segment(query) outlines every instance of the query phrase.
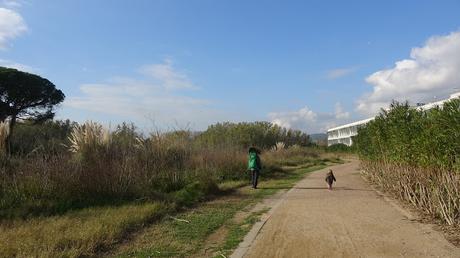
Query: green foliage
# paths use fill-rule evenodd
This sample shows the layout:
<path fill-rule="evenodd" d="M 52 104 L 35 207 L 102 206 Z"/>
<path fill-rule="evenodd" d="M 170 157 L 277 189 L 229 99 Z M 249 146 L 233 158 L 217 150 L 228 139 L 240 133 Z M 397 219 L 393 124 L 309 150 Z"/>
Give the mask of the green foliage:
<path fill-rule="evenodd" d="M 72 130 L 76 123 L 69 120 L 61 121 L 47 121 L 42 123 L 38 123 L 28 120 L 17 124 L 16 123 L 15 133 L 11 139 L 11 152 L 15 155 L 32 155 L 57 154 L 66 151 L 68 143 L 68 136 Z"/>
<path fill-rule="evenodd" d="M 310 145 L 310 140 L 308 135 L 298 130 L 287 129 L 268 122 L 254 122 L 250 123 L 246 122 L 238 123 L 233 123 L 227 122 L 225 123 L 219 123 L 209 126 L 208 129 L 197 137 L 197 142 L 202 145 L 219 147 L 222 146 L 240 146 L 246 148 L 250 146 L 257 146 L 263 149 L 269 149 L 276 145 L 279 142 L 283 142 L 287 148 L 295 144 L 302 146 L 306 146 Z"/>
<path fill-rule="evenodd" d="M 327 151 L 330 152 L 350 152 L 352 151 L 352 147 L 350 147 L 342 143 L 338 143 L 340 144 L 334 144 L 330 146 L 327 147 Z"/>
<path fill-rule="evenodd" d="M 60 90 L 56 89 L 55 85 L 48 80 L 39 76 L 9 68 L 0 67 L 0 121 L 4 121 L 10 115 L 14 121 L 15 118 L 32 118 L 36 120 L 46 120 L 54 116 L 53 107 L 64 100 L 65 96 Z"/>
<path fill-rule="evenodd" d="M 439 219 L 447 224 L 451 225 L 460 223 L 460 154 L 460 99 L 455 99 L 445 103 L 442 108 L 438 107 L 427 111 L 423 111 L 412 108 L 406 103 L 392 103 L 390 111 L 384 111 L 366 126 L 359 129 L 358 134 L 353 140 L 355 146 L 362 160 L 363 172 L 369 179 L 396 196 L 410 203 L 425 213 Z"/>
<path fill-rule="evenodd" d="M 442 108 L 437 107 L 427 111 L 423 111 L 412 108 L 406 103 L 393 102 L 389 111 L 383 110 L 380 115 L 363 127 L 358 130 L 358 134 L 353 140 L 355 146 L 361 157 L 367 160 L 393 162 L 406 165 L 449 169 L 447 170 L 459 169 L 460 137 L 460 100 L 456 99 L 444 104 Z"/>

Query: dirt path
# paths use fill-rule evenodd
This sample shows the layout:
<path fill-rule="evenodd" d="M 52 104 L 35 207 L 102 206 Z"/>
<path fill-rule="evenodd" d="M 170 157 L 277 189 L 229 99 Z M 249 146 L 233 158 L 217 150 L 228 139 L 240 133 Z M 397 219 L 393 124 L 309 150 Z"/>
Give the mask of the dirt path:
<path fill-rule="evenodd" d="M 422 224 L 414 220 L 411 214 L 390 201 L 386 200 L 367 185 L 359 175 L 357 161 L 333 167 L 337 180 L 334 191 L 327 191 L 324 179 L 327 169 L 312 173 L 284 195 L 278 204 L 270 211 L 267 220 L 260 223 L 261 227 L 252 239 L 247 237 L 233 255 L 233 257 L 370 257 L 460 257 L 460 250 L 445 240 L 442 234 L 432 229 L 430 225 Z"/>

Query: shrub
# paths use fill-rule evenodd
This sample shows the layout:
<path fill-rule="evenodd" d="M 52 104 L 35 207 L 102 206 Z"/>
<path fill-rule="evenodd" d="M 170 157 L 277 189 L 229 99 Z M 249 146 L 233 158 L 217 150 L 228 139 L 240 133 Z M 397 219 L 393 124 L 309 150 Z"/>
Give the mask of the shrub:
<path fill-rule="evenodd" d="M 25 217 L 61 213 L 71 209 L 81 208 L 94 205 L 103 205 L 135 200 L 165 200 L 182 205 L 189 205 L 216 191 L 217 183 L 227 180 L 239 180 L 247 178 L 247 151 L 241 141 L 232 143 L 230 139 L 242 139 L 252 133 L 256 142 L 270 146 L 271 142 L 276 143 L 279 139 L 288 140 L 289 144 L 275 153 L 267 152 L 263 159 L 267 166 L 267 171 L 276 171 L 278 165 L 274 159 L 288 158 L 292 162 L 304 162 L 317 155 L 316 151 L 309 150 L 300 146 L 306 143 L 308 136 L 282 129 L 279 135 L 271 132 L 278 132 L 279 128 L 268 124 L 241 125 L 237 131 L 233 129 L 226 131 L 233 136 L 224 139 L 225 144 L 209 141 L 218 135 L 212 129 L 199 136 L 189 131 L 155 132 L 145 136 L 137 131 L 133 124 L 121 124 L 111 131 L 97 123 L 89 121 L 81 125 L 75 123 L 50 121 L 42 124 L 26 123 L 19 123 L 15 143 L 17 152 L 10 156 L 0 156 L 0 218 L 11 217 Z M 32 142 L 20 139 L 20 135 Z M 255 132 L 250 131 L 254 126 Z M 2 132 L 0 124 L 0 138 Z"/>
<path fill-rule="evenodd" d="M 40 123 L 37 123 L 33 121 L 24 121 L 16 124 L 14 133 L 11 137 L 11 154 L 16 156 L 37 155 L 55 155 L 66 151 L 66 146 L 69 144 L 68 137 L 76 123 L 68 121 L 48 121 Z"/>
<path fill-rule="evenodd" d="M 354 144 L 363 162 L 363 167 L 366 174 L 370 179 L 389 191 L 401 198 L 408 201 L 426 213 L 439 218 L 449 224 L 460 224 L 460 198 L 458 194 L 460 190 L 460 139 L 460 98 L 444 103 L 444 107 L 437 107 L 427 111 L 412 108 L 406 103 L 392 103 L 388 111 L 383 110 L 374 120 L 358 130 L 358 134 L 354 139 Z"/>
<path fill-rule="evenodd" d="M 330 146 L 327 147 L 327 151 L 330 152 L 351 152 L 352 150 L 352 148 L 342 143 L 338 143 L 340 144 L 334 144 Z"/>

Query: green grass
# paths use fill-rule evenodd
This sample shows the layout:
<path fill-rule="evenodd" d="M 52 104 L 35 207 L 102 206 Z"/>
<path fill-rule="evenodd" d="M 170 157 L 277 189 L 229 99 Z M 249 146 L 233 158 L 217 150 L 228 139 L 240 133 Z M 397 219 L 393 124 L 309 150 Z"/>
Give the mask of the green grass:
<path fill-rule="evenodd" d="M 226 256 L 230 255 L 233 251 L 243 240 L 246 235 L 251 229 L 254 224 L 259 221 L 261 216 L 270 209 L 263 209 L 263 210 L 252 213 L 247 217 L 240 223 L 229 223 L 229 231 L 226 237 L 225 241 L 218 249 L 218 255 L 214 257 L 223 257 L 219 254 Z"/>
<path fill-rule="evenodd" d="M 70 212 L 66 215 L 43 218 L 35 218 L 25 221 L 20 220 L 7 223 L 0 224 L 0 257 L 28 257 L 32 255 L 39 257 L 72 257 L 91 256 L 111 248 L 121 240 L 128 233 L 136 230 L 156 219 L 165 215 L 172 207 L 162 203 L 145 203 L 143 204 L 136 204 L 124 205 L 116 207 L 109 207 L 89 208 L 74 212 Z"/>
<path fill-rule="evenodd" d="M 236 212 L 248 204 L 248 200 L 243 202 L 235 202 L 213 203 L 204 205 L 191 211 L 180 214 L 173 218 L 169 217 L 164 218 L 161 222 L 153 226 L 145 231 L 140 239 L 136 239 L 135 243 L 129 246 L 116 257 L 170 257 L 168 256 L 182 257 L 196 252 L 202 248 L 205 239 L 213 232 L 219 228 L 233 217 Z"/>

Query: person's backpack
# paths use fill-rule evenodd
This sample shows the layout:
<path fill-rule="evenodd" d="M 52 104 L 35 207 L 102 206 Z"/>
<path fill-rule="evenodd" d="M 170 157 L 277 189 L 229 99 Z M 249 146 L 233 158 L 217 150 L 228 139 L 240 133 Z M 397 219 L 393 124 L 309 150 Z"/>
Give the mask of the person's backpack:
<path fill-rule="evenodd" d="M 248 165 L 248 169 L 259 169 L 258 167 L 257 154 L 254 152 L 250 152 L 249 155 Z"/>

